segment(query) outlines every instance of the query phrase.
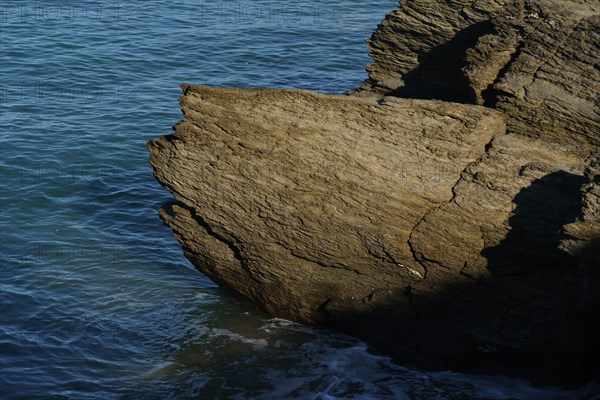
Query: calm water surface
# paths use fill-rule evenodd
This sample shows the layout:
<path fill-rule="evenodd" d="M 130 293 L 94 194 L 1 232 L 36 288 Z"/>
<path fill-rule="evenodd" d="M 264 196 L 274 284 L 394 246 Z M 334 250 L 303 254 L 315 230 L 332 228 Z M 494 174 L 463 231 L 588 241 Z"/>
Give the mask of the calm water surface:
<path fill-rule="evenodd" d="M 472 376 L 450 373 L 424 373 L 393 364 L 386 358 L 370 354 L 365 343 L 325 330 L 311 329 L 270 317 L 228 296 L 202 275 L 193 270 L 167 228 L 161 225 L 156 209 L 172 197 L 154 181 L 144 143 L 169 131 L 181 116 L 178 107 L 179 83 L 188 82 L 230 87 L 255 86 L 304 88 L 337 94 L 356 86 L 366 77 L 364 66 L 368 61 L 365 39 L 396 1 L 390 0 L 309 2 L 156 0 L 143 2 L 11 1 L 0 2 L 1 46 L 1 213 L 0 398 L 5 399 L 385 399 L 557 399 L 582 397 L 588 388 L 577 393 L 551 388 L 533 388 L 525 382 L 498 377 Z"/>

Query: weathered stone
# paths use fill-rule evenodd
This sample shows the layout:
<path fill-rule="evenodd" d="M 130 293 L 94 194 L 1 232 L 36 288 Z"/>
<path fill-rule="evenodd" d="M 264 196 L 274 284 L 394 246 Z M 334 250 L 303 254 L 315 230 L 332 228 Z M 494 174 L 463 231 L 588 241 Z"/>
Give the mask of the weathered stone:
<path fill-rule="evenodd" d="M 517 19 L 522 13 L 522 1 L 516 0 L 437 0 L 412 0 L 402 2 L 397 9 L 389 13 L 375 31 L 369 41 L 369 46 L 374 62 L 366 67 L 370 78 L 363 84 L 362 91 L 390 94 L 403 97 L 421 98 L 463 102 L 473 102 L 474 94 L 464 73 L 466 51 L 475 46 L 481 36 L 494 32 L 491 18 L 499 13 L 510 13 Z"/>
<path fill-rule="evenodd" d="M 161 214 L 166 223 L 173 228 L 187 255 L 211 278 L 256 301 L 272 313 L 314 323 L 323 321 L 329 314 L 327 305 L 350 309 L 378 291 L 380 300 L 424 279 L 425 270 L 414 258 L 408 242 L 411 232 L 425 214 L 452 199 L 454 186 L 467 166 L 478 160 L 493 137 L 504 134 L 505 119 L 500 113 L 480 107 L 429 101 L 387 99 L 381 104 L 369 99 L 320 95 L 301 91 L 216 89 L 187 85 L 181 104 L 186 118 L 177 125 L 175 134 L 150 143 L 151 160 L 158 180 L 170 190 L 180 202 Z"/>
<path fill-rule="evenodd" d="M 251 89 L 213 89 L 185 84 L 181 105 L 185 118 L 175 126 L 175 133 L 150 142 L 149 149 L 156 177 L 178 200 L 163 207 L 161 215 L 194 265 L 212 279 L 276 315 L 304 322 L 331 325 L 369 340 L 400 359 L 431 368 L 456 368 L 525 373 L 539 379 L 584 379 L 600 349 L 600 223 L 598 159 L 600 140 L 598 52 L 600 48 L 599 4 L 595 1 L 515 0 L 450 1 L 416 0 L 405 3 L 386 17 L 370 41 L 374 63 L 368 67 L 370 79 L 352 96 L 331 96 L 302 91 Z"/>
<path fill-rule="evenodd" d="M 503 111 L 509 116 L 508 125 L 509 132 L 556 141 L 565 145 L 573 145 L 572 150 L 588 155 L 592 147 L 600 145 L 600 110 L 597 90 L 600 85 L 600 70 L 598 62 L 598 50 L 600 46 L 600 3 L 582 3 L 567 1 L 526 2 L 528 12 L 519 20 L 503 15 L 492 21 L 496 32 L 482 37 L 472 51 L 467 52 L 465 70 L 480 104 L 485 104 Z M 497 70 L 497 75 L 492 81 L 493 70 Z"/>

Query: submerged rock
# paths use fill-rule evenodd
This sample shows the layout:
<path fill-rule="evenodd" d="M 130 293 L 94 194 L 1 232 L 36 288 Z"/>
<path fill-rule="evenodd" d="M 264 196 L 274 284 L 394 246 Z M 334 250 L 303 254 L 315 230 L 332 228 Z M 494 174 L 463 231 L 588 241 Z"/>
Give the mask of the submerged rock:
<path fill-rule="evenodd" d="M 427 367 L 503 371 L 554 382 L 586 380 L 598 355 L 600 331 L 600 286 L 598 252 L 600 238 L 598 156 L 600 140 L 598 51 L 600 46 L 600 9 L 596 2 L 518 1 L 408 1 L 387 16 L 370 40 L 375 63 L 368 67 L 370 79 L 352 96 L 331 96 L 302 91 L 254 89 L 217 89 L 184 84 L 181 106 L 185 118 L 175 126 L 175 133 L 148 143 L 155 176 L 177 199 L 159 211 L 195 267 L 222 286 L 254 302 L 275 315 L 312 324 L 327 324 L 366 339 L 400 359 Z"/>

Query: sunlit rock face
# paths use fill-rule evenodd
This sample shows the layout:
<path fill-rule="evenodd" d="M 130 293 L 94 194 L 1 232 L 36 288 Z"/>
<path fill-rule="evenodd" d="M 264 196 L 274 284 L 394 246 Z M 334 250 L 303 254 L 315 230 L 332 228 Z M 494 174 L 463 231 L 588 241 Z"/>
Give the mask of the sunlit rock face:
<path fill-rule="evenodd" d="M 184 117 L 172 134 L 148 143 L 156 179 L 173 193 L 177 200 L 161 208 L 161 215 L 195 267 L 220 284 L 278 316 L 308 323 L 331 325 L 368 340 L 399 359 L 428 367 L 510 372 L 557 383 L 559 371 L 564 381 L 584 381 L 593 372 L 598 350 L 600 299 L 599 242 L 600 238 L 598 156 L 600 139 L 599 86 L 600 17 L 597 1 L 414 1 L 404 3 L 384 19 L 370 41 L 374 63 L 368 67 L 369 79 L 349 96 L 332 96 L 303 91 L 255 89 L 217 89 L 184 84 L 181 105 Z"/>

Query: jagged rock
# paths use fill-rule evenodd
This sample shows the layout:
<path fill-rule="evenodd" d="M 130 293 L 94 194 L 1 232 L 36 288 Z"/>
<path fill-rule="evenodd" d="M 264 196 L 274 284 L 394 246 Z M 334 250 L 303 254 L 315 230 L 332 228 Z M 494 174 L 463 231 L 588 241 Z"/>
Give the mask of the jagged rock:
<path fill-rule="evenodd" d="M 591 147 L 600 145 L 600 110 L 598 96 L 600 84 L 600 70 L 598 60 L 598 50 L 600 46 L 600 3 L 562 1 L 525 1 L 527 11 L 520 20 L 502 14 L 493 21 L 495 33 L 483 36 L 471 51 L 467 51 L 465 72 L 480 103 L 505 112 L 509 117 L 509 132 L 551 140 L 573 146 L 573 151 L 589 154 Z M 498 73 L 493 77 L 495 69 Z"/>
<path fill-rule="evenodd" d="M 433 101 L 387 99 L 381 105 L 370 99 L 319 95 L 307 92 L 216 89 L 186 85 L 181 105 L 186 118 L 177 125 L 175 134 L 150 143 L 151 160 L 157 179 L 173 192 L 179 202 L 161 213 L 194 263 L 211 278 L 259 303 L 271 313 L 311 323 L 324 322 L 332 307 L 363 308 L 376 291 L 378 300 L 387 299 L 424 279 L 425 270 L 414 258 L 408 243 L 409 236 L 424 215 L 453 198 L 453 188 L 465 168 L 479 158 L 492 138 L 504 133 L 505 123 L 502 114 L 485 108 Z"/>
<path fill-rule="evenodd" d="M 591 146 L 600 146 L 600 110 L 598 100 L 598 88 L 600 84 L 600 65 L 597 58 L 600 45 L 600 3 L 596 0 L 567 1 L 561 0 L 483 0 L 474 2 L 469 0 L 448 1 L 416 0 L 402 3 L 396 10 L 389 13 L 371 37 L 369 44 L 374 62 L 367 67 L 369 78 L 354 95 L 391 95 L 410 98 L 436 99 L 486 105 L 504 111 L 508 117 L 508 132 L 540 137 L 572 145 L 572 150 L 590 154 Z"/>
<path fill-rule="evenodd" d="M 583 379 L 591 361 L 600 359 L 599 196 L 597 152 L 600 144 L 598 51 L 600 46 L 597 1 L 437 1 L 413 0 L 389 14 L 370 40 L 375 63 L 368 67 L 370 79 L 352 96 L 327 96 L 304 91 L 245 89 L 213 89 L 185 84 L 181 105 L 185 118 L 175 126 L 175 133 L 148 143 L 156 178 L 175 195 L 177 202 L 165 205 L 160 214 L 194 265 L 219 284 L 255 302 L 272 314 L 309 323 L 328 324 L 369 340 L 400 359 L 431 368 L 454 368 L 526 373 L 531 379 Z M 408 96 L 435 100 L 401 99 Z"/>
<path fill-rule="evenodd" d="M 462 69 L 466 65 L 464 60 L 466 51 L 476 45 L 480 36 L 495 32 L 490 18 L 500 13 L 510 13 L 517 19 L 523 13 L 521 1 L 515 0 L 437 0 L 402 1 L 397 9 L 389 13 L 375 31 L 369 41 L 369 46 L 374 62 L 366 67 L 370 78 L 362 85 L 362 91 L 390 94 L 403 97 L 438 99 L 450 101 L 471 102 L 475 98 Z"/>
<path fill-rule="evenodd" d="M 565 226 L 565 232 L 568 236 L 561 244 L 561 249 L 574 256 L 579 258 L 579 268 L 584 277 L 582 288 L 577 303 L 578 308 L 596 316 L 600 315 L 600 155 L 593 158 L 586 170 L 587 183 L 582 188 L 582 209 L 577 221 Z"/>

